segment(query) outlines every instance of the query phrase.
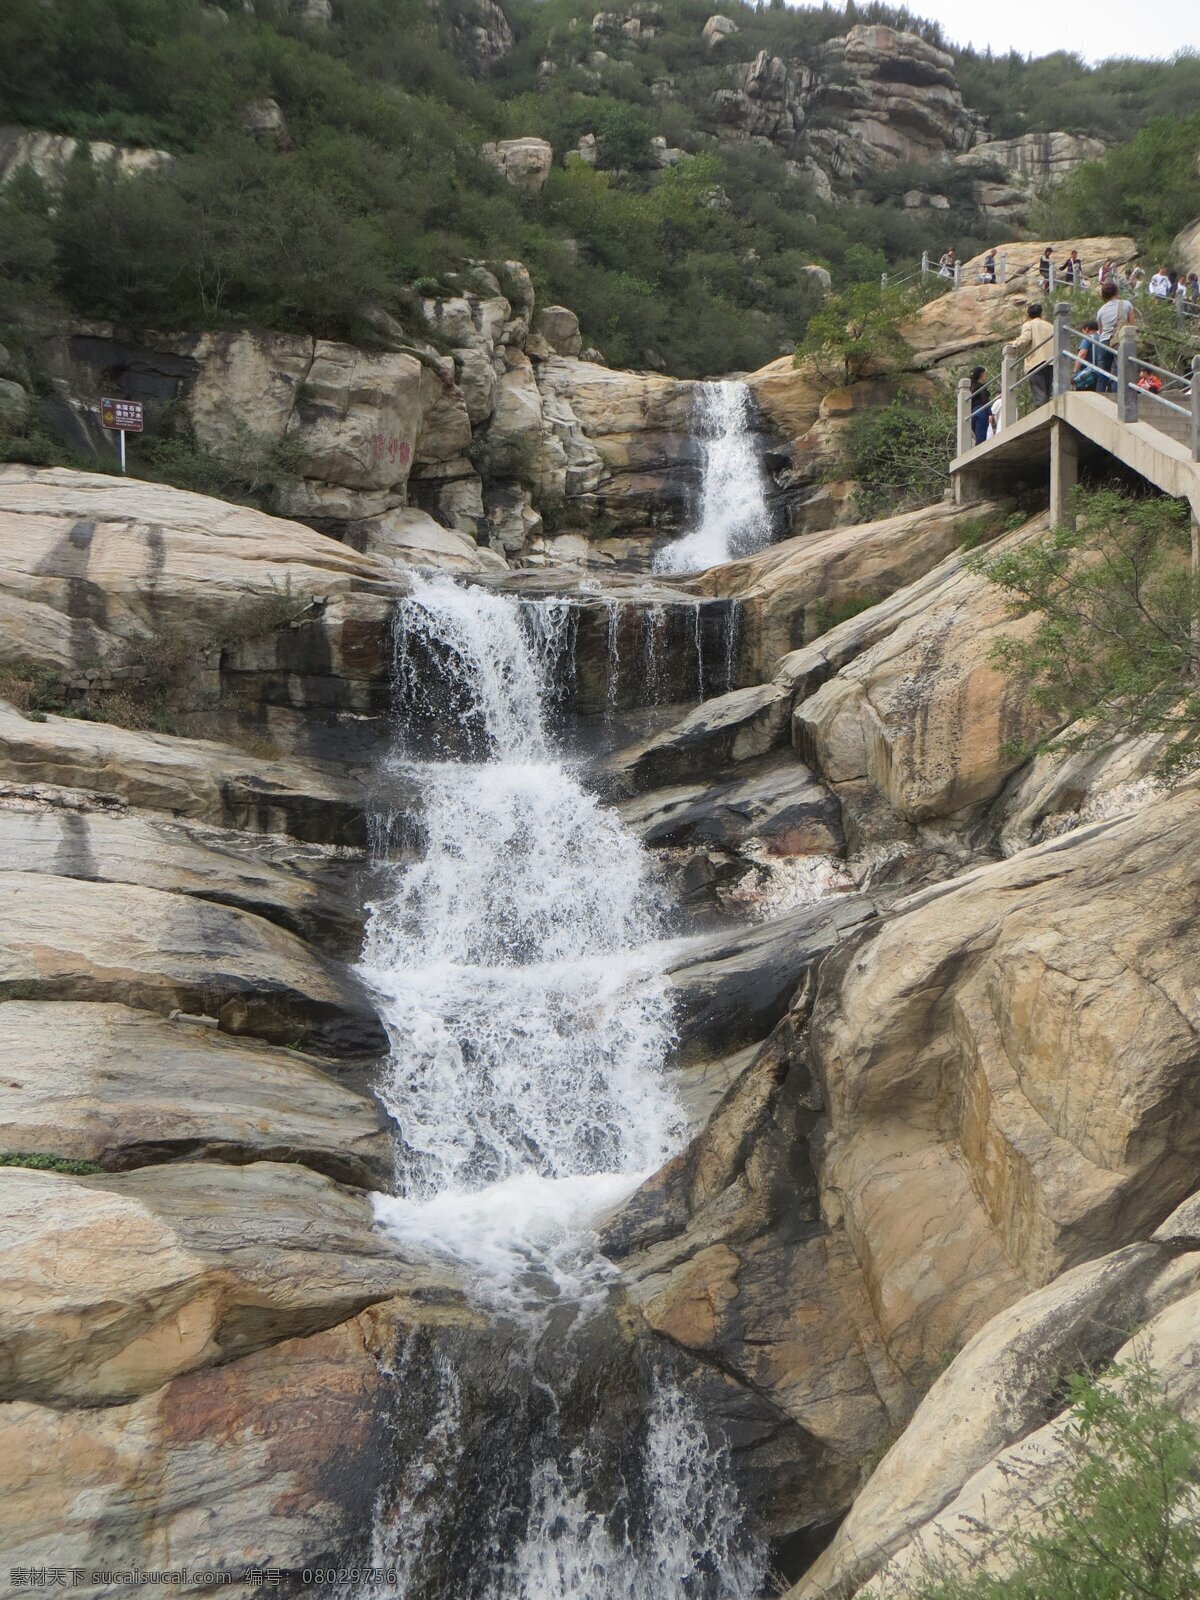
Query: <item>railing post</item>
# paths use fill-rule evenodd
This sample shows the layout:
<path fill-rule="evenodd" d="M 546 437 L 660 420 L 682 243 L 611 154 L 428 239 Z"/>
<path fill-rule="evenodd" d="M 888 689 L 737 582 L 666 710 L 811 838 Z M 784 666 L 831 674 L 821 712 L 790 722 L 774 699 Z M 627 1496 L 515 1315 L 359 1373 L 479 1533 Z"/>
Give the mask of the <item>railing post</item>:
<path fill-rule="evenodd" d="M 1117 348 L 1117 367 L 1116 371 L 1118 420 L 1123 423 L 1137 421 L 1137 395 L 1133 377 L 1137 346 L 1136 330 L 1126 325 L 1120 332 Z"/>
<path fill-rule="evenodd" d="M 1184 308 L 1183 299 L 1178 293 L 1174 296 L 1175 306 L 1175 320 L 1180 323 L 1184 320 Z"/>
<path fill-rule="evenodd" d="M 888 275 L 886 271 L 881 273 L 880 282 L 881 291 L 886 291 L 888 280 Z"/>
<path fill-rule="evenodd" d="M 1007 281 L 1007 260 L 1006 253 L 1001 253 L 997 266 L 997 280 L 999 284 L 1005 284 Z"/>
<path fill-rule="evenodd" d="M 1003 351 L 1001 373 L 1001 409 L 999 423 L 1001 430 L 1014 425 L 1017 419 L 1017 405 L 1015 385 L 1017 381 L 1015 373 L 1018 358 L 1015 348 L 1012 344 L 1005 344 Z"/>
<path fill-rule="evenodd" d="M 927 275 L 930 269 L 928 250 L 923 250 L 921 258 L 921 269 L 922 276 Z"/>
<path fill-rule="evenodd" d="M 1194 461 L 1200 461 L 1200 354 L 1193 357 L 1191 372 L 1191 456 Z"/>
<path fill-rule="evenodd" d="M 957 388 L 957 454 L 961 456 L 973 446 L 973 438 L 971 427 L 971 387 L 969 378 L 964 377 L 959 380 Z"/>
<path fill-rule="evenodd" d="M 1053 313 L 1054 340 L 1053 345 L 1053 394 L 1057 396 L 1068 391 L 1071 385 L 1073 359 L 1068 337 L 1071 302 L 1061 301 L 1054 306 Z"/>
<path fill-rule="evenodd" d="M 961 287 L 961 262 L 956 259 L 954 265 L 954 287 L 956 290 Z"/>
<path fill-rule="evenodd" d="M 1048 276 L 1047 280 L 1049 293 L 1054 293 L 1056 286 L 1056 269 L 1055 264 L 1051 261 L 1048 268 Z"/>

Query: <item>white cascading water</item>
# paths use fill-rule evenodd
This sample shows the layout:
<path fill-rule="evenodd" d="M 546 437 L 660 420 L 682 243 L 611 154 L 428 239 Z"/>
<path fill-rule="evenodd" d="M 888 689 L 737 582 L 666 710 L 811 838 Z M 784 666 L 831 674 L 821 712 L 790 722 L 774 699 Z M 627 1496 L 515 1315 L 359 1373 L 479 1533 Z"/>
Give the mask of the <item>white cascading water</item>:
<path fill-rule="evenodd" d="M 697 428 L 703 451 L 700 517 L 697 527 L 658 552 L 654 562 L 655 571 L 692 572 L 718 565 L 762 548 L 770 541 L 770 519 L 766 505 L 764 472 L 752 431 L 751 393 L 743 382 L 725 381 L 700 385 Z"/>
<path fill-rule="evenodd" d="M 663 1066 L 673 1034 L 657 898 L 641 846 L 591 794 L 553 747 L 547 709 L 566 607 L 553 602 L 526 614 L 514 599 L 440 579 L 418 579 L 398 621 L 396 701 L 434 730 L 434 760 L 396 759 L 420 778 L 425 852 L 418 862 L 391 867 L 386 890 L 372 907 L 361 970 L 379 996 L 392 1047 L 384 1098 L 397 1122 L 397 1196 L 376 1196 L 379 1220 L 411 1249 L 458 1264 L 467 1290 L 489 1310 L 524 1325 L 531 1347 L 564 1302 L 583 1320 L 610 1292 L 616 1273 L 596 1248 L 594 1224 L 680 1146 L 684 1121 Z M 756 1593 L 761 1562 L 745 1534 L 722 1452 L 710 1447 L 692 1403 L 660 1373 L 642 1455 L 648 1505 L 640 1509 L 643 1537 L 618 1536 L 589 1502 L 587 1450 L 560 1450 L 533 1470 L 526 1530 L 485 1589 L 490 1600 L 664 1600 L 684 1594 L 733 1600 Z M 423 1475 L 420 1515 L 402 1492 L 375 1544 L 418 1550 L 436 1499 Z M 457 759 L 455 745 L 466 727 L 477 759 Z"/>

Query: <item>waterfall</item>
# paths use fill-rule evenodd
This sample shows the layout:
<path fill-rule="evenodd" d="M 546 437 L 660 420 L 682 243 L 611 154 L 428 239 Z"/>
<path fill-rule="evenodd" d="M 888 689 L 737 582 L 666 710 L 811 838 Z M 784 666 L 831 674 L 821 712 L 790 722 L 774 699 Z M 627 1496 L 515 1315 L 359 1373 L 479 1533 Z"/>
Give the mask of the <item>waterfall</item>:
<path fill-rule="evenodd" d="M 765 546 L 770 541 L 770 520 L 766 505 L 764 473 L 751 429 L 752 415 L 750 392 L 744 383 L 729 381 L 700 385 L 697 428 L 703 451 L 701 504 L 698 527 L 656 553 L 654 570 L 681 572 L 698 571 L 750 553 Z"/>
<path fill-rule="evenodd" d="M 378 1218 L 407 1248 L 458 1264 L 468 1294 L 515 1329 L 527 1371 L 505 1400 L 525 1440 L 488 1451 L 511 1461 L 530 1449 L 524 1483 L 498 1482 L 492 1502 L 472 1512 L 480 1543 L 455 1591 L 423 1589 L 418 1575 L 398 1586 L 412 1600 L 435 1592 L 451 1600 L 667 1600 L 672 1595 L 732 1600 L 755 1593 L 760 1563 L 742 1524 L 723 1447 L 709 1443 L 694 1407 L 665 1369 L 655 1373 L 633 1460 L 592 1423 L 573 1437 L 556 1396 L 571 1384 L 617 1287 L 616 1272 L 597 1249 L 594 1223 L 681 1146 L 684 1120 L 663 1065 L 673 1038 L 660 901 L 642 847 L 585 788 L 554 742 L 550 673 L 562 658 L 568 608 L 559 601 L 535 609 L 482 589 L 417 578 L 398 618 L 394 681 L 402 723 L 395 762 L 419 778 L 424 801 L 422 858 L 383 868 L 384 886 L 372 905 L 361 969 L 378 996 L 392 1047 L 383 1097 L 396 1122 L 396 1196 L 376 1196 Z M 374 1542 L 383 1565 L 418 1574 L 433 1563 L 413 1556 L 417 1534 L 432 1549 L 460 1545 L 465 1533 L 437 1524 L 454 1513 L 455 1494 L 431 1491 L 429 1463 L 405 1471 L 420 1490 L 420 1514 L 403 1482 L 381 1500 Z M 444 1406 L 424 1422 L 427 1435 L 458 1430 L 459 1386 L 443 1371 Z M 615 1448 L 622 1458 L 605 1469 L 616 1489 L 599 1504 L 593 1476 Z M 522 1507 L 522 1527 L 512 1531 L 513 1505 Z M 455 1449 L 438 1452 L 452 1473 Z"/>

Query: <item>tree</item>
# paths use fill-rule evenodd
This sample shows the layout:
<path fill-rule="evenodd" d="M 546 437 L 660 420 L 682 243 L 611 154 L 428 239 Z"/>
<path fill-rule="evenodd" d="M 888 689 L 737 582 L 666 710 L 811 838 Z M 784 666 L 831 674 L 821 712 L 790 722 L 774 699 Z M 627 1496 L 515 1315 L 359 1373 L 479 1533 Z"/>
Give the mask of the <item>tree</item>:
<path fill-rule="evenodd" d="M 1076 529 L 1061 528 L 993 558 L 975 557 L 974 566 L 1009 595 L 1013 615 L 1038 619 L 1032 636 L 997 641 L 994 659 L 1027 684 L 1031 700 L 1073 731 L 1051 742 L 1050 748 L 1069 748 L 1113 738 L 1122 733 L 1165 733 L 1173 736 L 1173 762 L 1189 758 L 1200 745 L 1200 639 L 1197 634 L 1200 594 L 1190 563 L 1190 520 L 1188 504 L 1157 496 L 1134 498 L 1111 489 L 1078 495 Z"/>
<path fill-rule="evenodd" d="M 810 319 L 803 340 L 796 346 L 795 363 L 811 357 L 824 376 L 849 383 L 861 378 L 869 367 L 886 367 L 899 357 L 905 348 L 895 322 L 913 308 L 912 297 L 902 289 L 882 289 L 877 283 L 858 283 L 828 297 Z"/>

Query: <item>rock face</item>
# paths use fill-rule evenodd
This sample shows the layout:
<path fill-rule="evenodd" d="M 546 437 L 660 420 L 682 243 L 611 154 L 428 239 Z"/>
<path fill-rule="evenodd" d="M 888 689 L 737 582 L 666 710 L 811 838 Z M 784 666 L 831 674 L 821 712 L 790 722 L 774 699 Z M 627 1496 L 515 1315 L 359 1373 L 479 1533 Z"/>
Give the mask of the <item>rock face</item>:
<path fill-rule="evenodd" d="M 64 170 L 76 153 L 80 142 L 71 137 L 11 126 L 0 129 L 0 185 L 6 182 L 19 170 L 27 167 L 52 188 L 61 181 Z M 173 164 L 174 158 L 165 151 L 92 140 L 86 142 L 91 160 L 99 166 L 113 165 L 123 175 L 132 176 L 150 172 L 166 172 Z"/>
<path fill-rule="evenodd" d="M 791 150 L 804 123 L 803 96 L 811 80 L 811 73 L 795 71 L 782 59 L 763 49 L 754 60 L 739 67 L 735 74 L 735 88 L 718 90 L 714 99 L 721 120 L 743 136 L 775 143 L 785 149 Z"/>
<path fill-rule="evenodd" d="M 484 144 L 481 153 L 484 158 L 497 168 L 511 185 L 528 192 L 538 192 L 544 187 L 553 165 L 553 150 L 547 141 L 533 135 Z"/>
<path fill-rule="evenodd" d="M 957 164 L 968 168 L 982 164 L 998 164 L 1027 187 L 1030 193 L 1035 195 L 1060 182 L 1086 163 L 1100 158 L 1106 150 L 1105 142 L 1095 137 L 1059 132 L 1025 134 L 1010 139 L 981 140 L 969 151 L 956 157 Z"/>
<path fill-rule="evenodd" d="M 368 1089 L 385 1040 L 372 1003 L 345 964 L 361 937 L 360 896 L 348 890 L 361 861 L 369 800 L 362 775 L 344 762 L 251 755 L 222 743 L 19 710 L 0 704 L 0 829 L 4 858 L 0 952 L 0 1178 L 4 1267 L 0 1274 L 0 1431 L 9 1464 L 0 1494 L 0 1559 L 7 1563 L 178 1562 L 240 1572 L 244 1560 L 311 1562 L 351 1542 L 364 1547 L 383 1459 L 398 1447 L 385 1418 L 388 1373 L 412 1339 L 469 1321 L 451 1278 L 413 1265 L 377 1227 L 367 1189 L 391 1186 L 389 1123 Z M 29 671 L 91 672 L 97 683 L 129 647 L 162 652 L 177 633 L 217 634 L 289 580 L 321 603 L 332 629 L 318 641 L 244 636 L 225 645 L 247 716 L 256 716 L 289 671 L 311 683 L 291 707 L 301 748 L 333 737 L 311 685 L 322 675 L 329 691 L 387 673 L 386 617 L 405 584 L 391 567 L 299 525 L 140 482 L 9 467 L 0 482 L 0 553 L 6 681 L 18 688 Z M 405 827 L 404 793 L 397 791 L 394 839 Z"/>
<path fill-rule="evenodd" d="M 822 633 L 848 608 L 863 608 L 908 585 L 940 563 L 991 508 L 986 506 L 958 507 L 942 503 L 869 524 L 782 541 L 757 554 L 713 569 L 697 579 L 696 588 L 706 594 L 738 601 L 738 677 L 746 683 L 772 678 L 782 657 Z"/>
<path fill-rule="evenodd" d="M 948 150 L 966 148 L 974 136 L 975 124 L 964 108 L 953 70 L 953 58 L 915 35 L 876 25 L 858 25 L 826 47 L 826 70 L 841 68 L 857 80 L 842 98 L 834 91 L 828 99 L 840 108 L 848 121 L 850 138 L 887 163 L 927 160 Z"/>
<path fill-rule="evenodd" d="M 1200 218 L 1177 234 L 1172 246 L 1172 257 L 1179 270 L 1190 272 L 1200 272 Z"/>

